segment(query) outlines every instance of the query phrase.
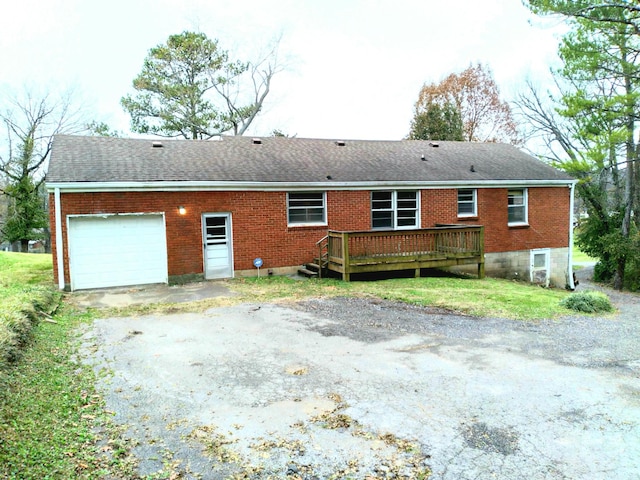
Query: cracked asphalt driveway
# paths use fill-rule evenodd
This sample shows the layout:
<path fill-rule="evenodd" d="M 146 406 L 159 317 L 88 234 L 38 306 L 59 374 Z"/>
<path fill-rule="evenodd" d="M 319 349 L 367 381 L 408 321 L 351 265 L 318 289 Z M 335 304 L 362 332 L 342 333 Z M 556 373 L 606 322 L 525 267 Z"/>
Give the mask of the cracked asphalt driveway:
<path fill-rule="evenodd" d="M 173 478 L 327 479 L 425 478 L 442 479 L 640 479 L 640 303 L 637 296 L 616 294 L 613 298 L 621 313 L 605 318 L 575 317 L 531 323 L 497 319 L 481 319 L 372 299 L 317 299 L 295 304 L 246 304 L 208 310 L 204 313 L 98 319 L 85 337 L 87 358 L 97 370 L 106 369 L 113 373 L 101 378 L 99 388 L 115 418 L 139 444 L 135 448 L 141 476 L 171 469 Z"/>

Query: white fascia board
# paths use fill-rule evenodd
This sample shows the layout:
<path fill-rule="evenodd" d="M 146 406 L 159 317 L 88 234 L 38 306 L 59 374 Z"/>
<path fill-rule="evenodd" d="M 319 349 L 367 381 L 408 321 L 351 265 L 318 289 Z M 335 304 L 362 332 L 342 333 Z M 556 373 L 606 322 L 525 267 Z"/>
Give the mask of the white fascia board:
<path fill-rule="evenodd" d="M 64 290 L 65 286 L 64 255 L 64 239 L 62 229 L 62 220 L 60 196 L 60 188 L 54 188 L 54 207 L 55 229 L 56 255 L 58 278 L 58 285 L 60 290 Z"/>
<path fill-rule="evenodd" d="M 47 184 L 47 190 L 51 192 L 58 188 L 61 193 L 140 191 L 281 191 L 310 190 L 380 190 L 397 189 L 401 190 L 459 188 L 471 188 L 544 187 L 565 187 L 577 184 L 577 180 L 481 180 L 479 181 L 424 181 L 420 182 L 410 181 L 340 182 L 314 182 L 302 183 L 280 182 L 203 182 L 199 181 L 167 182 L 59 182 Z"/>
<path fill-rule="evenodd" d="M 101 218 L 105 219 L 111 217 L 123 217 L 146 216 L 164 216 L 165 212 L 160 211 L 158 212 L 136 212 L 114 213 L 102 213 L 80 214 L 71 214 L 67 215 L 67 218 L 89 218 L 87 217 L 96 218 Z"/>

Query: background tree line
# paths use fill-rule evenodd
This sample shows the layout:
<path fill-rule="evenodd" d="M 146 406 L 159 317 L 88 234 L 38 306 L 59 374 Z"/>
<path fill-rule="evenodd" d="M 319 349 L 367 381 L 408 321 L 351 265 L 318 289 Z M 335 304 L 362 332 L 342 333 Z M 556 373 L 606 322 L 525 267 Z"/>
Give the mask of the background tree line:
<path fill-rule="evenodd" d="M 640 3 L 621 0 L 525 0 L 524 4 L 536 15 L 560 17 L 571 29 L 562 39 L 558 51 L 562 66 L 553 71 L 556 90 L 541 92 L 530 83 L 513 103 L 514 110 L 502 99 L 489 69 L 479 64 L 445 78 L 439 83 L 425 84 L 419 92 L 408 138 L 414 139 L 485 141 L 500 141 L 518 144 L 523 140 L 539 145 L 533 153 L 577 179 L 577 195 L 586 208 L 587 217 L 581 223 L 576 238 L 581 250 L 598 259 L 594 279 L 613 283 L 615 288 L 640 289 L 640 236 L 638 232 L 640 208 L 640 168 L 637 164 L 640 154 L 640 141 L 637 122 L 640 79 Z M 514 111 L 520 122 L 514 122 Z"/>
<path fill-rule="evenodd" d="M 577 192 L 586 207 L 588 216 L 577 233 L 577 244 L 587 253 L 599 259 L 595 272 L 596 280 L 612 281 L 616 288 L 640 289 L 640 239 L 638 235 L 639 192 L 637 187 L 639 173 L 637 163 L 640 150 L 640 143 L 637 138 L 638 104 L 640 77 L 640 4 L 621 0 L 531 0 L 525 3 L 537 15 L 561 17 L 571 28 L 561 41 L 559 53 L 563 66 L 554 72 L 556 91 L 539 92 L 531 84 L 516 102 L 529 135 L 542 140 L 546 146 L 545 159 L 578 179 Z"/>

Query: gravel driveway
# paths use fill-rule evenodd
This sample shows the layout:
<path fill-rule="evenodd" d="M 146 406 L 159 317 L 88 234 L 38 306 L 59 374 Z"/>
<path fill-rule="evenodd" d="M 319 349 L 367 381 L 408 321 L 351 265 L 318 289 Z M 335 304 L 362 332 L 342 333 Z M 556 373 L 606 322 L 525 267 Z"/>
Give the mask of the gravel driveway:
<path fill-rule="evenodd" d="M 313 300 L 288 305 L 250 304 L 212 309 L 202 313 L 97 320 L 85 337 L 86 354 L 97 370 L 111 371 L 98 385 L 116 419 L 138 443 L 135 450 L 141 475 L 164 471 L 164 478 L 334 479 L 417 478 L 448 479 L 639 479 L 640 475 L 640 298 L 634 295 L 609 292 L 621 313 L 605 318 L 570 317 L 555 321 L 529 322 L 474 318 L 378 300 L 344 298 Z"/>

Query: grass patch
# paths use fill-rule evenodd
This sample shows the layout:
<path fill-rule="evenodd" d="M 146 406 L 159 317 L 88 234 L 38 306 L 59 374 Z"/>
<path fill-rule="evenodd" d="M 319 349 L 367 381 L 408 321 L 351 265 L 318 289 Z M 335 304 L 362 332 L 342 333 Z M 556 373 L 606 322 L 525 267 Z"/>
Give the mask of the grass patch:
<path fill-rule="evenodd" d="M 287 277 L 233 279 L 229 284 L 232 289 L 239 294 L 236 300 L 257 302 L 298 300 L 306 297 L 357 296 L 373 296 L 389 300 L 424 306 L 433 306 L 475 316 L 496 317 L 526 320 L 553 318 L 567 313 L 567 309 L 560 305 L 560 301 L 568 295 L 568 291 L 557 289 L 547 289 L 525 283 L 489 278 L 481 280 L 470 278 L 434 277 L 389 279 L 372 282 L 363 281 L 345 282 L 329 279 L 301 281 L 291 279 Z"/>
<path fill-rule="evenodd" d="M 597 262 L 599 259 L 591 257 L 580 250 L 574 243 L 572 253 L 572 261 L 576 263 Z"/>
<path fill-rule="evenodd" d="M 230 279 L 225 283 L 235 295 L 230 297 L 221 297 L 181 304 L 159 304 L 141 305 L 110 309 L 101 313 L 111 316 L 130 316 L 150 314 L 167 314 L 181 312 L 198 312 L 207 309 L 245 303 L 295 302 L 307 298 L 327 298 L 339 296 L 375 297 L 422 306 L 433 306 L 475 316 L 494 317 L 524 320 L 534 320 L 557 317 L 569 313 L 559 302 L 570 293 L 561 289 L 548 289 L 521 282 L 487 278 L 480 280 L 468 277 L 440 277 L 402 278 L 374 281 L 359 281 L 345 282 L 334 279 L 319 279 L 299 280 L 284 276 L 260 277 Z"/>
<path fill-rule="evenodd" d="M 136 478 L 127 440 L 112 424 L 110 417 L 95 390 L 96 379 L 92 369 L 78 361 L 78 327 L 93 318 L 92 312 L 81 312 L 65 305 L 55 315 L 55 323 L 38 321 L 42 312 L 50 313 L 58 306 L 61 294 L 52 285 L 52 260 L 50 255 L 41 255 L 0 252 L 0 479 L 55 479 Z"/>
<path fill-rule="evenodd" d="M 5 397 L 0 400 L 0 479 L 56 479 L 137 478 L 126 440 L 112 429 L 111 415 L 105 411 L 102 399 L 95 391 L 96 378 L 91 368 L 79 362 L 77 328 L 93 318 L 90 313 L 65 308 L 56 317 L 57 324 L 41 323 L 35 328 L 32 342 L 19 363 L 12 367 Z"/>
<path fill-rule="evenodd" d="M 367 292 L 381 298 L 425 306 L 434 306 L 476 316 L 531 320 L 546 318 L 554 318 L 567 312 L 558 303 L 569 294 L 564 290 L 542 288 L 538 286 L 512 281 L 488 278 L 480 280 L 473 278 L 428 277 L 415 279 L 394 279 L 362 285 Z"/>
<path fill-rule="evenodd" d="M 252 298 L 257 302 L 264 302 L 284 300 L 295 301 L 311 297 L 324 297 L 354 295 L 361 293 L 358 282 L 345 282 L 334 279 L 316 279 L 300 280 L 285 276 L 273 276 L 269 277 L 251 277 L 235 279 L 229 282 L 231 289 L 242 296 L 242 302 Z"/>
<path fill-rule="evenodd" d="M 57 307 L 61 294 L 52 288 L 52 262 L 51 255 L 41 255 L 0 252 L 0 387 L 3 385 L 7 369 L 13 363 L 19 359 L 32 334 L 32 330 L 44 313 L 49 314 Z"/>
<path fill-rule="evenodd" d="M 284 276 L 259 277 L 239 278 L 223 281 L 234 295 L 217 297 L 186 303 L 163 303 L 115 307 L 101 310 L 101 315 L 114 316 L 135 316 L 151 314 L 196 313 L 208 309 L 236 305 L 240 303 L 259 303 L 295 301 L 313 297 L 323 297 L 353 295 L 359 294 L 353 283 L 330 279 L 321 279 L 299 280 Z"/>
<path fill-rule="evenodd" d="M 50 254 L 31 254 L 7 252 L 0 252 L 0 284 L 4 287 L 9 287 L 15 282 L 25 285 L 44 284 L 51 284 L 53 280 L 52 267 L 52 258 Z M 2 289 L 0 295 L 3 295 Z"/>

